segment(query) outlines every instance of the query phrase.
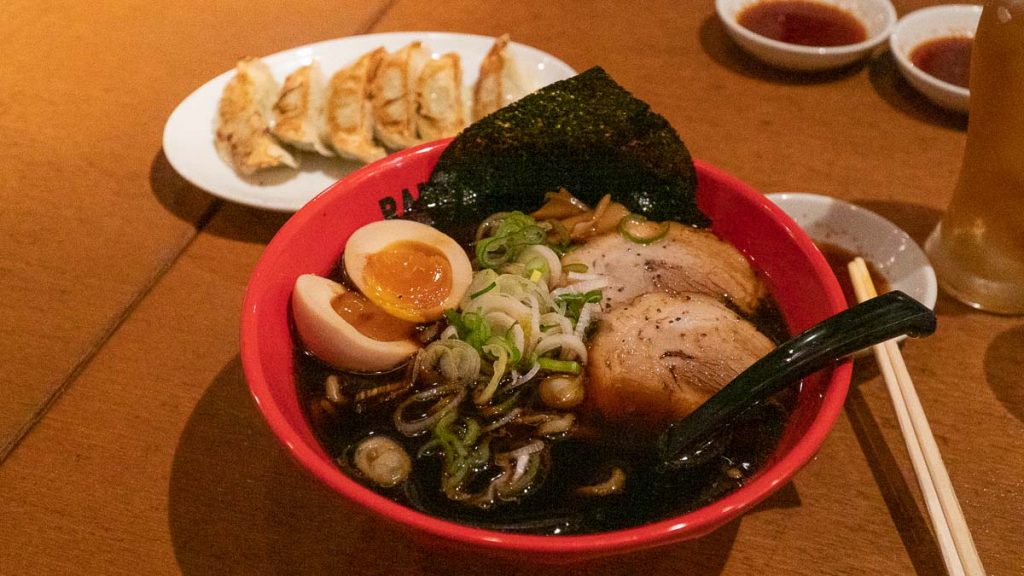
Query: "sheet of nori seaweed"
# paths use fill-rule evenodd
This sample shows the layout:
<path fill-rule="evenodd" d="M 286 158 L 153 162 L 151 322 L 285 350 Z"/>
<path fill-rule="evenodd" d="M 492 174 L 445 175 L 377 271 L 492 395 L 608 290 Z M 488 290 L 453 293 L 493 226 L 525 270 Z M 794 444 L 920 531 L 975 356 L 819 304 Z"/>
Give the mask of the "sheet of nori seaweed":
<path fill-rule="evenodd" d="M 545 193 L 564 188 L 593 207 L 607 193 L 631 210 L 653 220 L 672 220 L 695 226 L 707 226 L 709 221 L 696 205 L 696 172 L 689 152 L 670 123 L 620 86 L 599 66 L 571 78 L 551 84 L 499 110 L 466 128 L 443 152 L 428 182 L 420 185 L 420 195 L 407 216 L 430 223 L 458 237 L 466 238 L 467 229 L 497 211 L 519 210 L 529 212 L 541 207 Z"/>

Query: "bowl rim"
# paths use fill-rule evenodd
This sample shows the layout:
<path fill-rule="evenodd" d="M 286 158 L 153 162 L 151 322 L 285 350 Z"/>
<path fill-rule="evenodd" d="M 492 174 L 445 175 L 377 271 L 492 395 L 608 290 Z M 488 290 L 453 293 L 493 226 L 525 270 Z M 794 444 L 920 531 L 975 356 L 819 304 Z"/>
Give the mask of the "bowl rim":
<path fill-rule="evenodd" d="M 848 214 L 855 214 L 856 218 L 871 222 L 877 226 L 889 229 L 911 246 L 915 257 L 921 258 L 922 288 L 923 298 L 920 302 L 934 311 L 938 294 L 938 285 L 934 270 L 923 248 L 904 230 L 887 218 L 869 209 L 852 202 L 824 194 L 801 191 L 780 191 L 765 195 L 788 214 L 787 208 L 791 210 L 798 206 L 836 207 Z M 888 282 L 893 283 L 895 279 L 887 277 Z M 797 218 L 792 217 L 799 226 Z M 850 245 L 841 247 L 851 249 Z M 901 341 L 906 336 L 900 336 Z"/>
<path fill-rule="evenodd" d="M 676 534 L 685 531 L 690 538 L 702 536 L 721 526 L 723 517 L 732 518 L 741 515 L 769 496 L 780 485 L 790 480 L 819 450 L 843 407 L 852 374 L 852 361 L 848 358 L 833 367 L 818 409 L 803 435 L 796 440 L 788 453 L 757 474 L 741 488 L 705 506 L 680 515 L 635 527 L 591 534 L 559 536 L 507 533 L 469 526 L 425 514 L 391 500 L 349 478 L 309 447 L 292 428 L 285 414 L 272 400 L 271 384 L 265 375 L 260 358 L 261 335 L 256 323 L 263 305 L 264 292 L 259 289 L 265 278 L 274 275 L 273 264 L 279 259 L 292 236 L 319 216 L 321 205 L 344 190 L 379 173 L 399 166 L 412 156 L 439 153 L 452 139 L 426 143 L 389 156 L 354 172 L 327 188 L 289 218 L 270 242 L 256 264 L 243 299 L 240 332 L 240 356 L 251 395 L 274 434 L 296 460 L 319 480 L 344 497 L 402 526 L 452 542 L 476 546 L 495 551 L 536 553 L 544 557 L 569 554 L 581 554 L 593 557 L 652 547 L 675 539 Z M 789 235 L 809 260 L 814 273 L 823 279 L 828 306 L 836 312 L 846 307 L 842 292 L 828 265 L 809 237 L 773 202 L 740 180 L 709 164 L 695 160 L 696 167 L 737 186 L 743 195 L 751 195 L 760 208 L 784 224 Z"/>
<path fill-rule="evenodd" d="M 924 19 L 938 15 L 956 14 L 960 15 L 967 14 L 980 18 L 982 6 L 971 4 L 946 4 L 921 8 L 907 14 L 900 19 L 888 40 L 890 49 L 902 70 L 912 75 L 917 79 L 935 89 L 943 91 L 960 98 L 968 98 L 971 90 L 943 80 L 928 73 L 916 66 L 910 59 L 908 51 L 903 50 L 899 43 L 901 39 L 901 32 L 906 32 L 909 28 Z M 941 38 L 943 34 L 925 36 L 918 45 L 930 39 Z"/>
<path fill-rule="evenodd" d="M 858 43 L 835 46 L 809 46 L 784 42 L 758 34 L 740 25 L 737 19 L 738 10 L 727 9 L 735 0 L 716 0 L 715 5 L 720 19 L 728 26 L 730 30 L 751 42 L 783 52 L 811 57 L 832 57 L 855 54 L 873 49 L 886 41 L 895 30 L 898 20 L 898 16 L 894 6 L 890 0 L 868 0 L 877 4 L 882 11 L 885 18 L 885 25 L 881 30 Z M 822 3 L 838 7 L 839 2 L 823 1 Z"/>

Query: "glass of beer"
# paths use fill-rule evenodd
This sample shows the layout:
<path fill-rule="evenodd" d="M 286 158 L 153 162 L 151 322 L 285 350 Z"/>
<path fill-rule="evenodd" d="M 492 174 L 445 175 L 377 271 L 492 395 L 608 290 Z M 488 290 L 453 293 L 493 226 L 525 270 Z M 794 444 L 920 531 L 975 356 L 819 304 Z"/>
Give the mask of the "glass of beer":
<path fill-rule="evenodd" d="M 1024 314 L 1024 4 L 1018 0 L 990 0 L 983 10 L 973 44 L 970 73 L 970 108 L 963 165 L 948 209 L 924 246 L 941 285 L 950 295 L 975 308 L 996 313 Z"/>

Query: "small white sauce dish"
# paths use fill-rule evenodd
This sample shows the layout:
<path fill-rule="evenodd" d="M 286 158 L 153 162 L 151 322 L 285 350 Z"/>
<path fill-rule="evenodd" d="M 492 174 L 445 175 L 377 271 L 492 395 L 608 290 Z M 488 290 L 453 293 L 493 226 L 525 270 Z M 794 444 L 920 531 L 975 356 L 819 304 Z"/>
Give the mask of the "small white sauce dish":
<path fill-rule="evenodd" d="M 865 208 L 824 195 L 786 192 L 766 195 L 817 242 L 828 243 L 865 258 L 887 279 L 893 290 L 899 290 L 934 310 L 938 291 L 935 273 L 924 252 L 907 233 L 885 218 Z"/>
<path fill-rule="evenodd" d="M 738 16 L 747 7 L 770 0 L 716 0 L 716 11 L 727 32 L 739 46 L 755 57 L 767 63 L 780 68 L 797 71 L 820 71 L 842 67 L 866 58 L 874 52 L 876 48 L 885 42 L 894 29 L 897 21 L 896 12 L 890 0 L 812 0 L 818 3 L 833 6 L 847 12 L 859 21 L 865 28 L 867 39 L 855 44 L 830 47 L 815 47 L 782 42 L 757 34 L 739 24 Z"/>
<path fill-rule="evenodd" d="M 936 6 L 917 10 L 901 18 L 889 40 L 891 50 L 901 73 L 910 84 L 933 102 L 945 108 L 960 112 L 967 113 L 969 108 L 969 89 L 941 80 L 923 71 L 912 63 L 911 54 L 914 49 L 930 40 L 953 36 L 974 37 L 983 6 L 962 4 Z"/>

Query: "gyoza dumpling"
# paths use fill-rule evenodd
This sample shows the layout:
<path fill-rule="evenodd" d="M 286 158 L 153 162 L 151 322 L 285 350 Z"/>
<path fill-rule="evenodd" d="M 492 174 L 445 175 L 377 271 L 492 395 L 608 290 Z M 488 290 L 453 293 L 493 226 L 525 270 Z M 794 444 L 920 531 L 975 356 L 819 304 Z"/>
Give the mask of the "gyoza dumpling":
<path fill-rule="evenodd" d="M 417 128 L 420 139 L 427 141 L 456 135 L 465 125 L 465 115 L 464 111 L 461 60 L 457 53 L 448 53 L 435 60 L 430 60 L 425 64 L 417 83 L 416 93 L 417 101 Z"/>
<path fill-rule="evenodd" d="M 330 80 L 325 110 L 327 139 L 338 153 L 345 157 L 368 163 L 386 156 L 386 150 L 374 143 L 373 107 L 370 98 L 372 81 L 386 52 L 382 47 L 365 54 L 353 64 L 338 71 Z"/>
<path fill-rule="evenodd" d="M 226 85 L 219 104 L 217 122 L 215 130 L 215 145 L 220 155 L 240 173 L 248 175 L 260 170 L 284 165 L 294 168 L 298 166 L 297 160 L 274 139 L 270 132 L 269 121 L 271 110 L 278 93 L 278 86 L 269 69 L 260 59 L 246 58 L 236 64 L 236 74 Z"/>
<path fill-rule="evenodd" d="M 477 120 L 518 99 L 532 91 L 532 87 L 519 69 L 509 49 L 509 34 L 498 37 L 481 64 L 478 79 L 474 86 L 473 101 L 473 120 Z"/>
<path fill-rule="evenodd" d="M 325 87 L 322 73 L 318 62 L 314 61 L 310 64 L 301 67 L 290 74 L 287 78 L 273 109 L 275 121 L 272 131 L 279 139 L 300 149 L 314 151 L 325 156 L 334 156 L 333 152 L 320 140 L 323 133 L 323 111 Z"/>
<path fill-rule="evenodd" d="M 393 149 L 401 149 L 420 143 L 416 129 L 416 84 L 424 65 L 429 57 L 421 42 L 414 41 L 396 52 L 384 56 L 371 86 L 375 131 L 377 138 L 387 147 Z"/>

